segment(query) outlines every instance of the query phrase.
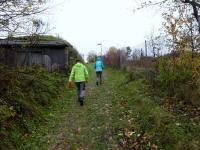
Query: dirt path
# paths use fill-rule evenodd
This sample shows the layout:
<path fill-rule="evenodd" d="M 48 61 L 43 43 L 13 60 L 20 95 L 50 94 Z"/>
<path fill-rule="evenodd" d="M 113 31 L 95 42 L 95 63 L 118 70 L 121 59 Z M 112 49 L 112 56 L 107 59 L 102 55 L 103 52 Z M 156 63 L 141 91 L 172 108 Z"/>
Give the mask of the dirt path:
<path fill-rule="evenodd" d="M 66 118 L 59 122 L 56 126 L 56 130 L 51 131 L 49 135 L 49 142 L 53 144 L 51 146 L 49 149 L 55 150 L 60 149 L 107 149 L 112 147 L 116 144 L 113 135 L 113 130 L 112 126 L 113 122 L 112 115 L 113 111 L 111 94 L 112 90 L 112 84 L 107 82 L 107 76 L 104 72 L 104 82 L 102 86 L 95 86 L 95 75 L 96 74 L 92 73 L 89 83 L 87 85 L 87 94 L 85 104 L 83 107 L 79 106 L 77 99 L 76 93 L 74 90 L 72 93 L 72 98 L 68 102 L 68 106 L 67 111 L 62 118 Z"/>
<path fill-rule="evenodd" d="M 188 119 L 187 118 L 181 119 L 179 115 L 169 112 L 152 99 L 151 95 L 147 92 L 148 88 L 143 78 L 127 83 L 126 80 L 127 73 L 119 70 L 107 69 L 104 73 L 104 82 L 102 86 L 97 87 L 95 84 L 95 72 L 94 74 L 91 64 L 88 69 L 91 74 L 89 82 L 87 85 L 87 93 L 85 106 L 81 107 L 77 100 L 76 90 L 70 91 L 68 90 L 61 96 L 60 100 L 55 102 L 47 112 L 46 117 L 46 124 L 42 124 L 34 133 L 30 134 L 31 137 L 26 139 L 21 149 L 34 149 L 65 150 L 113 150 L 136 149 L 199 149 L 199 134 L 200 129 L 199 122 L 195 124 Z"/>

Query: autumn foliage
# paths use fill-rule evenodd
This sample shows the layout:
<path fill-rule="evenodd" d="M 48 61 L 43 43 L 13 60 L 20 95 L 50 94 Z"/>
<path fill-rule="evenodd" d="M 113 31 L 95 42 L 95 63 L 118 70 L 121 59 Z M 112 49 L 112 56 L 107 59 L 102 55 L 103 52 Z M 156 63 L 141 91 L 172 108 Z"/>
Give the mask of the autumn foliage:
<path fill-rule="evenodd" d="M 200 96 L 200 76 L 199 78 L 200 70 L 200 57 L 198 54 L 194 54 L 196 55 L 193 59 L 192 57 L 192 53 L 190 52 L 184 52 L 177 54 L 173 54 L 161 57 L 157 59 L 154 68 L 154 79 L 150 81 L 153 87 L 157 88 L 162 89 L 166 96 L 167 96 L 179 99 L 195 105 L 200 104 L 199 98 Z"/>

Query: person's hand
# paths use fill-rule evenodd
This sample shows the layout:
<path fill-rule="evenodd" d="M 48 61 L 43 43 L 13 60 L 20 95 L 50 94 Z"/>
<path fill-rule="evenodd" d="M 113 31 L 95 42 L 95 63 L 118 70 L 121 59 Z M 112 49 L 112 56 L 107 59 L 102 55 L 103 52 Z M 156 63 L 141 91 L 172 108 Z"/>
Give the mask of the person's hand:
<path fill-rule="evenodd" d="M 69 79 L 68 86 L 70 89 L 73 89 L 73 82 L 70 80 Z"/>

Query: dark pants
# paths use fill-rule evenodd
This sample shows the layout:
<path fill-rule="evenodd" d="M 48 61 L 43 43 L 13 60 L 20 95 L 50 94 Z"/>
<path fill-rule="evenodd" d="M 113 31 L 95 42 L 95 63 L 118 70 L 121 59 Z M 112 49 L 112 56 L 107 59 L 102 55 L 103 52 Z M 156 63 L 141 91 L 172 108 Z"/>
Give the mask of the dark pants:
<path fill-rule="evenodd" d="M 96 74 L 96 81 L 98 85 L 98 83 L 102 84 L 102 71 L 97 71 Z"/>
<path fill-rule="evenodd" d="M 78 100 L 81 102 L 83 102 L 85 95 L 85 91 L 86 87 L 85 82 L 77 82 L 75 83 L 77 87 L 78 96 Z"/>

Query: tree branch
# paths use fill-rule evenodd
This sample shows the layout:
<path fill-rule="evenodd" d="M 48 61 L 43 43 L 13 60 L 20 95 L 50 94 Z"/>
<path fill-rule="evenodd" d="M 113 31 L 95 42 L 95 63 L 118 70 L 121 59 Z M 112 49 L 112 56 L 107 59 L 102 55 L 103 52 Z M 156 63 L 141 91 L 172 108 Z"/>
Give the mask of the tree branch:
<path fill-rule="evenodd" d="M 192 5 L 193 6 L 199 7 L 200 9 L 200 3 L 195 2 L 197 1 L 191 0 L 193 1 L 189 0 L 179 0 L 183 3 L 187 3 Z"/>

